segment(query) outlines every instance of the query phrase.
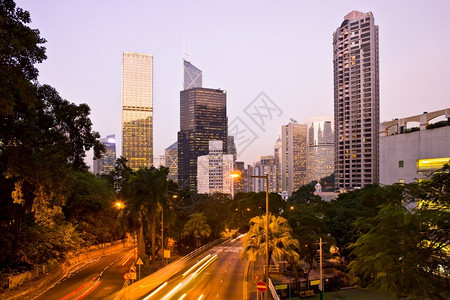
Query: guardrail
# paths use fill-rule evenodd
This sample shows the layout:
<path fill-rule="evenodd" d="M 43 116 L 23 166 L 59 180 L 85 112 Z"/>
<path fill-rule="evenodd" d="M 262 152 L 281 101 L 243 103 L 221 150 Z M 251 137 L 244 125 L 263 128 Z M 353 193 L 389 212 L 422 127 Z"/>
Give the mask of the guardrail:
<path fill-rule="evenodd" d="M 270 278 L 268 279 L 269 283 L 268 286 L 272 296 L 274 300 L 280 300 L 280 298 L 277 293 Z"/>

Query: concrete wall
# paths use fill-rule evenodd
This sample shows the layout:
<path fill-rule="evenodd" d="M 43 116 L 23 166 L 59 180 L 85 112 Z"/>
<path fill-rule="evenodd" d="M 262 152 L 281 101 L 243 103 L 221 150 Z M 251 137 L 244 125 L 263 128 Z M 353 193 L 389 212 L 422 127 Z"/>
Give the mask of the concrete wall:
<path fill-rule="evenodd" d="M 425 173 L 422 174 L 417 171 L 417 159 L 433 158 L 450 157 L 450 126 L 444 127 L 388 136 L 380 136 L 380 183 L 385 184 L 390 184 L 397 183 L 401 178 L 406 183 L 414 182 L 417 179 L 424 177 Z M 399 161 L 403 161 L 403 167 L 399 167 Z"/>

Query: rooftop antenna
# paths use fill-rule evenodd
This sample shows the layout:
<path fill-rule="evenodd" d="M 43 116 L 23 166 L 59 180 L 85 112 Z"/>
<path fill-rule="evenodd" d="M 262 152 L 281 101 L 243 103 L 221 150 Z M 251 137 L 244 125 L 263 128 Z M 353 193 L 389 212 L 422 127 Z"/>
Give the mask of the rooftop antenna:
<path fill-rule="evenodd" d="M 186 53 L 185 44 L 185 38 L 184 29 L 183 31 L 183 60 L 188 61 L 189 63 L 190 59 L 190 33 L 188 36 L 188 48 Z"/>

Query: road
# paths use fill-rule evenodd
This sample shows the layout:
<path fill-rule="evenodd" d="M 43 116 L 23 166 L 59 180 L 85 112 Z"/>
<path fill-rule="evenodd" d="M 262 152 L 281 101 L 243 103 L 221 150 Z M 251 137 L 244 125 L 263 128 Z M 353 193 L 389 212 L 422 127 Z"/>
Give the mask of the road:
<path fill-rule="evenodd" d="M 238 240 L 232 240 L 215 247 L 198 257 L 197 262 L 193 261 L 189 268 L 185 268 L 178 274 L 163 283 L 159 283 L 159 287 L 139 299 L 151 300 L 149 299 L 181 299 L 185 300 L 194 299 L 243 299 L 243 285 L 244 263 L 240 260 L 239 256 L 242 249 L 242 241 Z"/>
<path fill-rule="evenodd" d="M 129 248 L 111 254 L 87 260 L 67 272 L 64 277 L 36 298 L 40 300 L 49 299 L 71 300 L 76 299 L 104 299 L 121 289 L 124 283 L 123 274 L 128 271 L 133 261 L 133 250 Z"/>

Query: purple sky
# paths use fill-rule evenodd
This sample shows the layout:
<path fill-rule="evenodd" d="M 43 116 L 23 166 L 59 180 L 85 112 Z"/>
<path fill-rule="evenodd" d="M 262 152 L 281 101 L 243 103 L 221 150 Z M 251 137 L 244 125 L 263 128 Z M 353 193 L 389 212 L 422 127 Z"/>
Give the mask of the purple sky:
<path fill-rule="evenodd" d="M 345 14 L 352 10 L 367 12 L 372 11 L 380 31 L 380 120 L 384 121 L 450 107 L 450 0 L 362 1 L 299 1 L 97 1 L 19 0 L 16 5 L 30 11 L 32 20 L 31 27 L 39 29 L 42 37 L 46 38 L 47 60 L 39 66 L 41 83 L 48 83 L 57 89 L 62 97 L 76 103 L 86 103 L 91 107 L 94 130 L 99 131 L 103 137 L 110 134 L 116 134 L 118 155 L 121 151 L 121 55 L 123 51 L 147 53 L 154 55 L 154 155 L 163 154 L 165 148 L 175 142 L 179 128 L 179 92 L 182 88 L 183 31 L 186 38 L 190 35 L 191 62 L 203 71 L 203 86 L 227 90 L 229 121 L 239 116 L 259 136 L 238 158 L 248 163 L 256 162 L 260 155 L 273 154 L 273 145 L 280 132 L 280 127 L 292 118 L 301 122 L 307 118 L 333 113 L 332 33 L 341 23 Z M 283 110 L 282 115 L 269 121 L 263 131 L 250 121 L 243 111 L 262 90 Z M 90 154 L 86 163 L 92 164 Z"/>

